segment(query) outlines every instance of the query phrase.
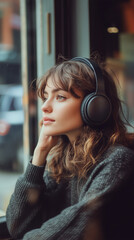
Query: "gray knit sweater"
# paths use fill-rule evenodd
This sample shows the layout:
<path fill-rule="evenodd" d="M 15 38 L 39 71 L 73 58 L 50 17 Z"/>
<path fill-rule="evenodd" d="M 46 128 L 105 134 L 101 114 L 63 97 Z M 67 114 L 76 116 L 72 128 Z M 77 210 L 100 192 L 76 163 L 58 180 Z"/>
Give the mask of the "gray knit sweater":
<path fill-rule="evenodd" d="M 11 198 L 7 211 L 7 224 L 10 234 L 14 239 L 33 240 L 66 240 L 91 239 L 89 238 L 84 238 L 84 232 L 87 225 L 90 227 L 94 215 L 97 209 L 101 209 L 102 204 L 96 204 L 98 199 L 101 199 L 101 202 L 105 202 L 106 196 L 110 193 L 114 192 L 115 189 L 119 189 L 124 179 L 127 179 L 134 166 L 134 152 L 131 150 L 123 146 L 113 146 L 115 147 L 110 147 L 100 160 L 92 168 L 89 172 L 87 179 L 78 181 L 76 176 L 70 181 L 64 181 L 58 184 L 50 177 L 48 173 L 44 173 L 44 167 L 38 167 L 29 162 L 26 171 L 17 181 L 14 192 Z M 112 211 L 114 211 L 114 208 L 110 202 Z"/>

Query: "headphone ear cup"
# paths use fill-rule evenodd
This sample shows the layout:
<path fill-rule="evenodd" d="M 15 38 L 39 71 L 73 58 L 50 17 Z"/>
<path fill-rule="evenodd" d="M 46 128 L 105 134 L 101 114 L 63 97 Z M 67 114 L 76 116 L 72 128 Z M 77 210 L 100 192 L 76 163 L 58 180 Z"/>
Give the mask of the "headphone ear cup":
<path fill-rule="evenodd" d="M 81 106 L 81 114 L 83 121 L 86 125 L 93 126 L 99 126 L 106 122 L 110 116 L 111 112 L 111 105 L 110 101 L 106 95 L 100 94 L 92 93 L 88 95 L 83 99 Z"/>

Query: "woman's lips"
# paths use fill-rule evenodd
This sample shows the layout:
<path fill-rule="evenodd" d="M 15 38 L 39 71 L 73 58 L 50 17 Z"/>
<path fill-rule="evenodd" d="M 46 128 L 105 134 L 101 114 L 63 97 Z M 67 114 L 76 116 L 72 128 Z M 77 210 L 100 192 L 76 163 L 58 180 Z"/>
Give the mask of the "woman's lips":
<path fill-rule="evenodd" d="M 44 125 L 48 125 L 54 122 L 56 120 L 48 118 L 43 118 L 43 121 Z"/>

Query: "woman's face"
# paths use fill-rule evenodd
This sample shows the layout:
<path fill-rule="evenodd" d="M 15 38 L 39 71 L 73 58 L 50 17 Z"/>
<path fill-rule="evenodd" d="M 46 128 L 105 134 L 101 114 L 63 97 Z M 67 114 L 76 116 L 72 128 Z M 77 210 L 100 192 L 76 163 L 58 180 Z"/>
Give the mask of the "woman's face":
<path fill-rule="evenodd" d="M 51 77 L 49 77 L 47 81 L 47 84 L 44 91 L 44 102 L 41 109 L 42 109 L 43 115 L 43 121 L 45 132 L 45 134 L 49 136 L 64 135 L 68 136 L 69 140 L 72 141 L 80 134 L 83 123 L 80 112 L 81 103 L 83 99 L 83 95 L 81 91 L 75 90 L 75 92 L 79 97 L 80 98 L 75 98 L 71 93 L 64 90 L 60 88 L 55 87 Z"/>

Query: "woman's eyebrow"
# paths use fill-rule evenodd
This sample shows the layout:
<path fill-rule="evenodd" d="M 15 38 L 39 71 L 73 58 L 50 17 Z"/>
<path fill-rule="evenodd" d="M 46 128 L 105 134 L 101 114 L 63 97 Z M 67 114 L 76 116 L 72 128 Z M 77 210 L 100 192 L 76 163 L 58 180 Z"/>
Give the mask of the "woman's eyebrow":
<path fill-rule="evenodd" d="M 67 91 L 61 88 L 56 88 L 52 90 L 52 94 L 53 93 L 60 91 L 64 91 L 67 92 Z M 44 90 L 44 94 L 48 94 L 48 92 Z"/>

